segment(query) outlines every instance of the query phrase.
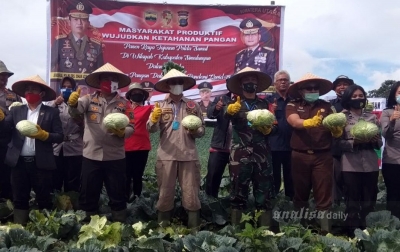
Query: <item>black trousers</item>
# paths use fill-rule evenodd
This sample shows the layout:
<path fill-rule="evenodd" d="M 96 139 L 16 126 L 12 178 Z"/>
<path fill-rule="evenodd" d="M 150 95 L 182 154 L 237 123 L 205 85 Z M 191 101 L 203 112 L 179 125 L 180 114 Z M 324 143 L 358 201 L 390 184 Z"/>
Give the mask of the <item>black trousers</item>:
<path fill-rule="evenodd" d="M 54 185 L 55 189 L 61 191 L 63 188 L 65 193 L 71 191 L 79 192 L 80 186 L 80 179 L 82 163 L 82 155 L 76 156 L 63 156 L 63 149 L 60 150 L 59 156 L 55 156 L 55 160 L 56 162 L 57 168 L 54 173 Z"/>
<path fill-rule="evenodd" d="M 387 197 L 387 205 L 386 207 L 388 211 L 391 211 L 392 215 L 396 216 L 396 217 L 400 218 L 400 182 L 398 179 L 400 176 L 400 165 L 394 164 L 383 163 L 382 166 L 382 173 L 386 187 Z"/>
<path fill-rule="evenodd" d="M 13 198 L 14 208 L 17 209 L 28 210 L 29 208 L 30 193 L 32 188 L 36 195 L 36 201 L 40 209 L 46 209 L 50 210 L 52 207 L 51 193 L 53 189 L 52 178 L 53 170 L 46 170 L 37 168 L 36 163 L 33 157 L 30 162 L 25 161 L 21 156 L 17 163 L 16 167 L 11 169 L 11 181 L 13 193 Z"/>
<path fill-rule="evenodd" d="M 209 158 L 208 161 L 205 190 L 206 194 L 212 196 L 216 198 L 218 197 L 219 188 L 221 183 L 222 178 L 225 168 L 229 163 L 229 157 L 230 153 L 228 152 L 221 152 L 217 151 L 219 152 L 210 152 Z"/>
<path fill-rule="evenodd" d="M 272 156 L 273 174 L 274 178 L 274 184 L 276 191 L 278 194 L 281 186 L 281 167 L 283 171 L 284 188 L 285 194 L 285 195 L 291 199 L 292 200 L 294 196 L 294 191 L 291 172 L 291 151 L 273 151 L 271 152 Z"/>
<path fill-rule="evenodd" d="M 118 211 L 126 209 L 126 203 L 127 199 L 126 194 L 126 160 L 124 159 L 108 161 L 99 161 L 93 160 L 83 157 L 82 163 L 81 182 L 81 187 L 79 200 L 79 204 L 82 210 L 89 212 L 94 212 L 98 210 L 98 204 L 103 185 L 105 185 L 109 198 L 109 205 L 112 211 Z"/>
<path fill-rule="evenodd" d="M 9 166 L 8 166 L 4 163 L 7 151 L 7 147 L 5 146 L 1 146 L 0 149 L 0 198 L 9 199 L 13 200 L 12 199 L 13 197 L 11 183 L 11 170 Z"/>
<path fill-rule="evenodd" d="M 126 175 L 127 181 L 126 186 L 127 198 L 131 197 L 130 196 L 132 191 L 134 195 L 140 196 L 142 191 L 142 179 L 143 175 L 147 162 L 149 150 L 140 150 L 136 151 L 125 152 L 126 158 Z M 133 183 L 132 190 L 131 188 L 131 183 Z"/>
<path fill-rule="evenodd" d="M 353 230 L 357 228 L 365 226 L 365 218 L 370 212 L 374 211 L 375 206 L 377 197 L 378 189 L 378 181 L 379 171 L 375 171 L 373 172 L 342 172 L 342 175 L 346 205 L 346 212 L 348 215 L 346 222 L 347 227 Z"/>

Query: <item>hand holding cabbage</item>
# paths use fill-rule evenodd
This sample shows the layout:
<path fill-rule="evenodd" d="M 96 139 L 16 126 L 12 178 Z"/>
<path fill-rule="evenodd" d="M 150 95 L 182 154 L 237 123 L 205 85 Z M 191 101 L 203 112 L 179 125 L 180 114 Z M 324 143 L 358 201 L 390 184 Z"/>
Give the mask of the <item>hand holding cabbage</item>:
<path fill-rule="evenodd" d="M 265 135 L 267 135 L 271 133 L 272 129 L 272 124 L 273 126 L 275 119 L 276 121 L 274 114 L 269 111 L 270 110 L 264 109 L 259 109 L 248 112 L 247 113 L 247 119 L 248 121 L 251 125 L 253 127 Z"/>
<path fill-rule="evenodd" d="M 343 133 L 343 128 L 345 127 L 347 120 L 346 115 L 343 113 L 333 113 L 324 118 L 322 122 L 323 126 L 330 130 L 332 134 L 333 137 L 336 138 L 340 137 Z"/>
<path fill-rule="evenodd" d="M 189 115 L 185 117 L 184 117 L 181 123 L 184 128 L 190 132 L 188 133 L 195 133 L 199 127 L 200 128 L 202 125 L 202 120 L 198 117 L 194 115 Z"/>

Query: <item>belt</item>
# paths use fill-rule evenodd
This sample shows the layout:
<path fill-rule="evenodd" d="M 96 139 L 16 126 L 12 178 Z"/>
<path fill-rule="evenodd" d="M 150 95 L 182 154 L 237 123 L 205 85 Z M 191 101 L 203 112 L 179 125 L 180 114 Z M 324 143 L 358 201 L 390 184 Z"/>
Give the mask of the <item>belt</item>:
<path fill-rule="evenodd" d="M 21 160 L 26 163 L 30 163 L 35 161 L 35 157 L 33 156 L 20 156 L 20 160 Z"/>
<path fill-rule="evenodd" d="M 311 150 L 300 150 L 294 149 L 292 150 L 300 153 L 314 154 L 317 153 L 321 153 L 331 151 L 331 149 L 327 149 Z"/>
<path fill-rule="evenodd" d="M 71 134 L 64 136 L 64 141 L 71 141 L 79 138 L 81 134 L 79 133 L 74 133 L 76 134 Z"/>

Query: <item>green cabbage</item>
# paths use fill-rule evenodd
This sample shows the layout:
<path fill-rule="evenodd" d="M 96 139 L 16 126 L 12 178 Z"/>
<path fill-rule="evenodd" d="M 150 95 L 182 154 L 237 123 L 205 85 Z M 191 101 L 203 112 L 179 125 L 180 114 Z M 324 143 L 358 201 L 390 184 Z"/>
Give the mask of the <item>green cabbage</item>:
<path fill-rule="evenodd" d="M 35 134 L 39 131 L 38 130 L 35 123 L 33 123 L 27 120 L 20 120 L 16 125 L 16 129 L 24 136 L 30 136 Z"/>
<path fill-rule="evenodd" d="M 103 120 L 103 122 L 104 126 L 108 129 L 122 129 L 126 127 L 129 123 L 129 119 L 125 114 L 119 113 L 109 113 Z"/>
<path fill-rule="evenodd" d="M 9 106 L 9 110 L 11 110 L 12 107 L 24 105 L 23 104 L 22 102 L 14 102 Z"/>
<path fill-rule="evenodd" d="M 375 136 L 379 133 L 379 129 L 377 125 L 373 123 L 362 120 L 360 120 L 351 128 L 350 132 L 353 137 L 358 140 L 367 142 L 369 141 Z"/>
<path fill-rule="evenodd" d="M 195 130 L 202 126 L 202 120 L 198 117 L 194 115 L 189 115 L 185 117 L 184 117 L 181 123 L 183 127 L 184 127 L 190 130 Z"/>
<path fill-rule="evenodd" d="M 342 128 L 345 127 L 347 121 L 346 116 L 344 113 L 333 113 L 324 118 L 322 123 L 324 127 L 328 128 L 330 129 L 334 127 L 338 127 Z"/>
<path fill-rule="evenodd" d="M 273 113 L 266 109 L 256 109 L 258 110 L 253 110 L 249 112 L 247 112 L 247 119 L 252 125 L 253 126 L 269 126 L 273 125 L 273 124 L 276 119 Z"/>

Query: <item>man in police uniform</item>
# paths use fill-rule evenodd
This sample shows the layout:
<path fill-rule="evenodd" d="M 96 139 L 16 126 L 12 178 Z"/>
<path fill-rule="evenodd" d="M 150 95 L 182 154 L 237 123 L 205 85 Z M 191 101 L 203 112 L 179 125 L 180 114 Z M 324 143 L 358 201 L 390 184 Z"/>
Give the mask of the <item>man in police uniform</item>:
<path fill-rule="evenodd" d="M 203 114 L 203 117 L 207 118 L 207 107 L 209 106 L 210 102 L 211 93 L 213 88 L 212 84 L 208 82 L 203 82 L 198 85 L 199 92 L 201 99 L 201 100 L 199 103 L 201 109 Z"/>
<path fill-rule="evenodd" d="M 6 132 L 0 132 L 0 185 L 0 198 L 12 199 L 12 193 L 10 181 L 10 170 L 4 163 L 5 158 L 7 150 L 7 146 L 11 139 L 11 134 L 7 134 Z M 6 117 L 8 113 L 9 107 L 12 103 L 17 101 L 22 102 L 21 98 L 12 91 L 6 88 L 8 80 L 8 78 L 14 74 L 13 72 L 9 71 L 3 61 L 0 61 L 0 108 L 4 113 Z"/>
<path fill-rule="evenodd" d="M 149 94 L 148 98 L 146 100 L 147 105 L 150 105 L 151 104 L 150 100 L 152 96 L 154 89 L 154 84 L 152 82 L 148 81 L 145 81 L 141 83 L 140 84 L 144 90 L 148 92 Z"/>
<path fill-rule="evenodd" d="M 241 34 L 241 38 L 243 42 L 247 47 L 236 54 L 234 72 L 238 72 L 246 67 L 250 67 L 257 70 L 265 73 L 269 75 L 273 80 L 276 70 L 276 65 L 274 49 L 260 45 L 261 34 L 260 33 L 260 29 L 262 25 L 257 19 L 251 18 L 245 18 L 240 24 Z"/>
<path fill-rule="evenodd" d="M 51 72 L 86 73 L 90 73 L 104 64 L 103 59 L 102 46 L 101 42 L 94 38 L 90 38 L 85 34 L 90 25 L 89 16 L 92 12 L 91 6 L 84 2 L 75 2 L 67 8 L 69 15 L 69 20 L 71 31 L 68 35 L 61 35 L 57 36 L 52 48 Z"/>

